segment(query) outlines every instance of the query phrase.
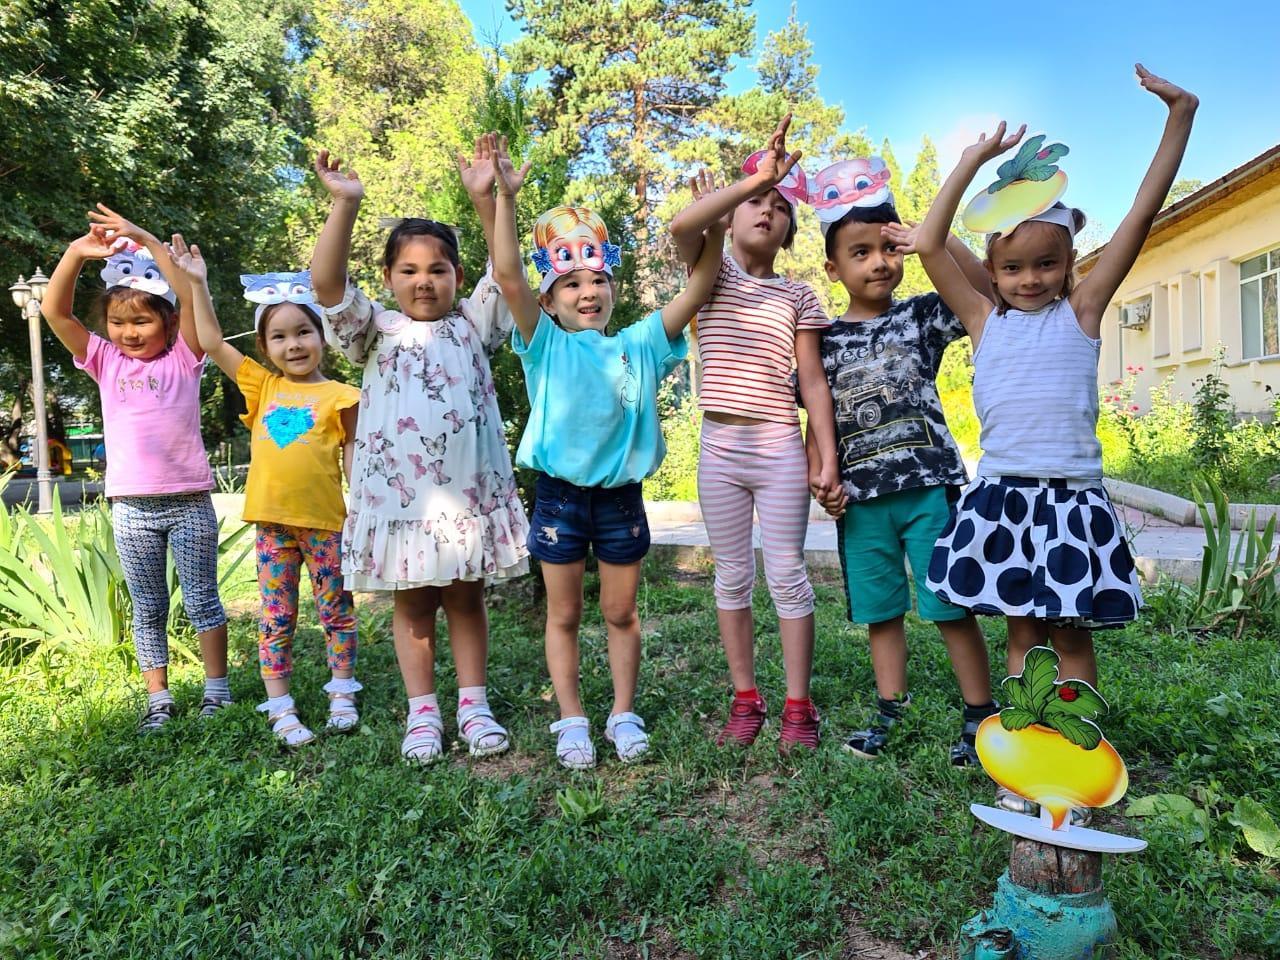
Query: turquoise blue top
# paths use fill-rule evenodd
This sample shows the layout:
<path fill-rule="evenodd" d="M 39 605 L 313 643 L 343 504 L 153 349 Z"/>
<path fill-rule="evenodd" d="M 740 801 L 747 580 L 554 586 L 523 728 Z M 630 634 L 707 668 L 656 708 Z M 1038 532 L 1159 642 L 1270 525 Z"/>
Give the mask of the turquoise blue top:
<path fill-rule="evenodd" d="M 610 337 L 593 330 L 568 333 L 543 312 L 530 342 L 526 345 L 518 329 L 512 333 L 512 346 L 523 363 L 531 413 L 517 453 L 517 463 L 579 486 L 612 488 L 643 480 L 658 469 L 666 452 L 657 406 L 658 383 L 687 357 L 688 347 L 682 334 L 674 343 L 668 339 L 658 311 Z"/>

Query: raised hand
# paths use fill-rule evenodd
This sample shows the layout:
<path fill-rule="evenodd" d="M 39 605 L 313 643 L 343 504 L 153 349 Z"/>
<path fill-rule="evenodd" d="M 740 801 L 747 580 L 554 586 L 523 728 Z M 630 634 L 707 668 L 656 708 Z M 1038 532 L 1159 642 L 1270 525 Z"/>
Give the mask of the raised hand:
<path fill-rule="evenodd" d="M 704 168 L 690 180 L 690 186 L 694 203 L 720 189 L 714 177 L 709 171 Z M 713 224 L 713 228 L 727 232 L 731 225 L 732 217 L 732 210 Z"/>
<path fill-rule="evenodd" d="M 83 260 L 98 259 L 108 259 L 115 251 L 115 246 L 112 240 L 108 239 L 105 228 L 94 223 L 85 235 L 72 242 L 69 246 L 69 251 Z"/>
<path fill-rule="evenodd" d="M 102 203 L 97 203 L 97 210 L 88 211 L 87 216 L 92 224 L 103 229 L 105 238 L 113 242 L 119 238 L 126 238 L 142 245 L 154 239 L 150 233 L 134 224 Z"/>
<path fill-rule="evenodd" d="M 799 150 L 788 155 L 784 139 L 792 118 L 790 113 L 782 118 L 770 139 L 765 154 L 760 160 L 757 167 L 757 175 L 768 181 L 768 186 L 771 187 L 782 181 L 801 159 L 802 154 Z"/>
<path fill-rule="evenodd" d="M 919 224 L 911 221 L 907 221 L 900 223 L 886 223 L 881 226 L 881 236 L 893 244 L 897 253 L 905 256 L 916 253 L 916 240 L 919 233 Z"/>
<path fill-rule="evenodd" d="M 1167 106 L 1171 112 L 1179 108 L 1193 113 L 1199 105 L 1198 97 L 1168 81 L 1151 73 L 1140 63 L 1136 63 L 1135 70 L 1141 86 L 1161 99 Z"/>
<path fill-rule="evenodd" d="M 490 197 L 493 193 L 496 179 L 493 154 L 494 150 L 492 135 L 484 134 L 476 138 L 473 159 L 468 161 L 462 151 L 457 151 L 457 164 L 461 180 L 469 195 L 473 197 Z"/>
<path fill-rule="evenodd" d="M 207 281 L 207 266 L 197 245 L 188 246 L 181 234 L 173 234 L 172 243 L 167 246 L 172 264 L 185 275 L 193 284 L 204 285 Z"/>
<path fill-rule="evenodd" d="M 962 159 L 974 161 L 979 165 L 1009 150 L 1020 142 L 1026 131 L 1026 123 L 1022 124 L 1013 134 L 1006 136 L 1007 123 L 1001 120 L 991 137 L 981 133 L 977 141 L 964 149 Z"/>
<path fill-rule="evenodd" d="M 322 150 L 318 153 L 314 166 L 317 175 L 326 189 L 335 200 L 360 201 L 364 195 L 364 187 L 356 172 L 348 166 L 347 170 L 343 173 L 341 158 L 331 157 L 328 150 Z"/>
<path fill-rule="evenodd" d="M 517 169 L 509 154 L 508 138 L 504 136 L 500 137 L 492 133 L 488 135 L 494 148 L 494 163 L 497 187 L 500 192 L 508 196 L 514 196 L 522 186 L 531 167 L 531 162 L 527 161 Z"/>

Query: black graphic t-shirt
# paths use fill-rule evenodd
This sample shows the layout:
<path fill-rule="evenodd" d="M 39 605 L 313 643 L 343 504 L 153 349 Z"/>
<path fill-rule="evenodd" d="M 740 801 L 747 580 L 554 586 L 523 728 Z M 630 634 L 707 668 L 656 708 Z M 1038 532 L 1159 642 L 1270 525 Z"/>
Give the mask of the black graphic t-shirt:
<path fill-rule="evenodd" d="M 961 455 L 947 427 L 935 381 L 946 346 L 966 334 L 960 322 L 935 292 L 896 302 L 889 311 L 877 317 L 858 321 L 837 320 L 822 333 L 821 358 L 833 396 L 840 472 L 849 499 L 860 501 L 904 490 L 929 486 L 966 484 L 968 479 Z"/>

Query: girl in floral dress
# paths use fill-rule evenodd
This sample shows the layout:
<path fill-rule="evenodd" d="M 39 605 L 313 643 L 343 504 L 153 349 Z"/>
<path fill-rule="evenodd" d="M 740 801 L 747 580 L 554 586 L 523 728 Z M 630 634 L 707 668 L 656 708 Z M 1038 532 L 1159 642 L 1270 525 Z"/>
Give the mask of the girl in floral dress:
<path fill-rule="evenodd" d="M 444 607 L 458 677 L 458 730 L 473 757 L 505 752 L 510 739 L 489 708 L 485 683 L 488 637 L 484 583 L 527 573 L 527 522 L 516 487 L 488 358 L 509 335 L 513 320 L 489 274 L 482 277 L 471 296 L 454 305 L 455 293 L 464 280 L 455 233 L 446 225 L 418 218 L 404 219 L 390 232 L 383 261 L 383 284 L 393 292 L 398 310 L 371 301 L 346 278 L 352 231 L 364 190 L 357 174 L 321 150 L 314 169 L 335 201 L 312 256 L 311 276 L 317 302 L 323 306 L 328 341 L 364 370 L 353 461 L 350 508 L 342 534 L 342 566 L 347 589 L 394 592 L 393 638 L 408 697 L 407 730 L 400 750 L 405 758 L 426 764 L 443 757 L 445 741 L 434 677 L 437 610 Z M 489 233 L 494 209 L 492 162 L 471 163 L 463 180 Z"/>

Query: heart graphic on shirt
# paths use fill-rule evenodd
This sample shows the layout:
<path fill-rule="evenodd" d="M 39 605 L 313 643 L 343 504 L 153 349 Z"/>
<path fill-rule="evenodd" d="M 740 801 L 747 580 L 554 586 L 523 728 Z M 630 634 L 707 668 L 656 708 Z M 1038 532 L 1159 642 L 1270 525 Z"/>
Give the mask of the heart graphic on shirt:
<path fill-rule="evenodd" d="M 283 448 L 295 441 L 313 427 L 315 423 L 314 411 L 308 406 L 274 406 L 261 420 L 266 427 L 269 435 L 279 448 Z"/>

